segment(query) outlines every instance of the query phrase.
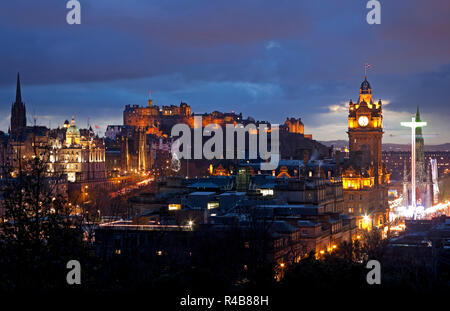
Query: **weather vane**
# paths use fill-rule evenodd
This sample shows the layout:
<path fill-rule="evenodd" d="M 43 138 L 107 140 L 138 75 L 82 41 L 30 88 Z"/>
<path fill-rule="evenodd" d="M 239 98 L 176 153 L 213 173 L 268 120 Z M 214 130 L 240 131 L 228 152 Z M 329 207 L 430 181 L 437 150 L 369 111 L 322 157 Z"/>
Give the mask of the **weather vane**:
<path fill-rule="evenodd" d="M 367 63 L 365 63 L 364 66 L 365 77 L 367 80 L 367 70 L 371 68 L 372 66 L 371 64 Z"/>

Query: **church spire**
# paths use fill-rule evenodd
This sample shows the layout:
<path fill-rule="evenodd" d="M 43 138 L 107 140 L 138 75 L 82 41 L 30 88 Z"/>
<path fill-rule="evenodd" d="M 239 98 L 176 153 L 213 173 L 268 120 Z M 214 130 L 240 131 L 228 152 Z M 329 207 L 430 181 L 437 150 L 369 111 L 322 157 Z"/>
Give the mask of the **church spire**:
<path fill-rule="evenodd" d="M 10 126 L 11 132 L 15 132 L 20 129 L 26 127 L 26 110 L 25 105 L 22 101 L 20 81 L 20 76 L 18 72 L 17 76 L 16 97 L 16 99 L 11 108 L 11 122 Z"/>
<path fill-rule="evenodd" d="M 417 127 L 416 130 L 416 143 L 417 141 L 418 140 L 423 139 L 422 134 L 422 129 L 421 127 Z M 421 122 L 420 114 L 419 110 L 419 106 L 417 106 L 417 110 L 415 120 L 417 122 Z"/>
<path fill-rule="evenodd" d="M 20 82 L 20 76 L 19 71 L 17 75 L 17 79 L 16 96 L 16 103 L 22 103 L 21 91 Z"/>

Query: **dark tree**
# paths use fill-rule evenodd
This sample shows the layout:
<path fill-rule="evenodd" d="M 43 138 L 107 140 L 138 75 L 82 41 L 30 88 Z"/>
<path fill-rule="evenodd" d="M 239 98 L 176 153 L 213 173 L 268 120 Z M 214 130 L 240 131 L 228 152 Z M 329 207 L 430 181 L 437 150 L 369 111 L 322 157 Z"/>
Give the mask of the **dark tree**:
<path fill-rule="evenodd" d="M 82 251 L 81 236 L 81 225 L 76 216 L 70 216 L 70 206 L 63 195 L 57 192 L 58 177 L 49 175 L 45 161 L 36 156 L 28 160 L 21 160 L 16 177 L 8 179 L 3 186 L 3 193 L 4 199 L 0 202 L 3 213 L 0 228 L 0 287 L 9 290 L 15 290 L 27 288 L 36 288 L 42 290 L 61 288 L 66 282 L 66 263 L 72 259 L 79 259 Z"/>

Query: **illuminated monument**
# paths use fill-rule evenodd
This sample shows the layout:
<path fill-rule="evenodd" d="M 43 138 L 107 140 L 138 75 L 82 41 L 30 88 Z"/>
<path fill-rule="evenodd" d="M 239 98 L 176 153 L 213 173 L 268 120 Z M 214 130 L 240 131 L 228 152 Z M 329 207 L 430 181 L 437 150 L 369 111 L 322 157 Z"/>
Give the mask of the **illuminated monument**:
<path fill-rule="evenodd" d="M 372 229 L 372 227 L 382 227 L 388 222 L 388 198 L 387 187 L 390 175 L 386 167 L 383 166 L 382 159 L 382 145 L 383 127 L 382 104 L 381 100 L 374 102 L 372 98 L 372 90 L 366 75 L 364 80 L 361 84 L 359 94 L 359 100 L 354 104 L 351 100 L 349 104 L 348 125 L 350 159 L 345 163 L 342 176 L 344 191 L 344 202 L 347 213 L 357 218 L 357 224 L 360 229 Z"/>
<path fill-rule="evenodd" d="M 411 122 L 401 122 L 401 125 L 407 127 L 411 128 L 411 163 L 410 182 L 409 184 L 406 168 L 404 172 L 403 191 L 403 201 L 404 206 L 410 206 L 411 212 L 415 214 L 417 205 L 427 208 L 433 206 L 433 199 L 431 175 L 430 168 L 431 164 L 426 164 L 424 153 L 424 141 L 422 133 L 422 127 L 426 126 L 428 122 L 421 122 L 419 108 L 417 108 L 416 116 L 412 118 Z"/>

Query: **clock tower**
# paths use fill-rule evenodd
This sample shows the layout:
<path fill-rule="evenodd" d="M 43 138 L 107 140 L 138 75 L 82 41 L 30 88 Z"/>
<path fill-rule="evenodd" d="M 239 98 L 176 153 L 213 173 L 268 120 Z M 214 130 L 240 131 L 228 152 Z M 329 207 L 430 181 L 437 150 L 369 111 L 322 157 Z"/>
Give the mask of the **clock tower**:
<path fill-rule="evenodd" d="M 350 215 L 356 217 L 358 227 L 362 230 L 370 230 L 375 227 L 382 228 L 388 224 L 389 214 L 388 195 L 387 191 L 390 174 L 383 165 L 382 160 L 382 144 L 383 128 L 382 105 L 381 100 L 374 102 L 372 98 L 372 90 L 366 76 L 359 89 L 359 97 L 356 103 L 350 101 L 348 115 L 349 157 L 344 164 L 344 168 L 342 175 L 344 194 L 344 204 L 346 212 Z"/>
<path fill-rule="evenodd" d="M 359 153 L 361 156 L 362 164 L 366 165 L 373 166 L 375 175 L 375 183 L 381 183 L 378 177 L 382 174 L 382 138 L 383 132 L 382 103 L 380 99 L 376 104 L 372 98 L 372 90 L 366 76 L 364 80 L 361 84 L 359 92 L 359 97 L 357 103 L 350 101 L 349 105 L 348 124 L 349 148 L 351 157 Z"/>

